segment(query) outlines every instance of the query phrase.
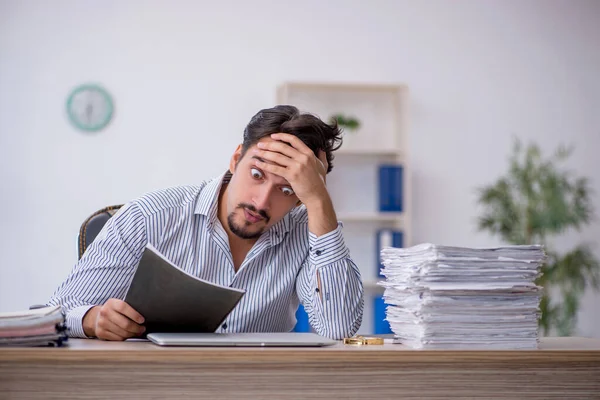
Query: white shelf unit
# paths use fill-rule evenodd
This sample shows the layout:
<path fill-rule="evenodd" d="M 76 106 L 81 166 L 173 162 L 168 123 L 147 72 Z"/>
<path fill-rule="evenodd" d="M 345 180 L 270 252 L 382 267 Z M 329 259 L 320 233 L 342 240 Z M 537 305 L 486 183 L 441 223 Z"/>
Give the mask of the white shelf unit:
<path fill-rule="evenodd" d="M 360 222 L 362 221 L 367 222 L 371 221 L 390 222 L 399 222 L 403 219 L 404 215 L 403 213 L 389 212 L 347 212 L 345 213 L 339 213 L 337 216 L 339 220 L 345 221 Z"/>
<path fill-rule="evenodd" d="M 302 111 L 316 115 L 325 121 L 329 121 L 332 116 L 338 113 L 356 117 L 360 122 L 360 126 L 356 131 L 344 133 L 344 142 L 340 149 L 334 153 L 333 169 L 327 178 L 328 189 L 334 203 L 338 219 L 344 223 L 344 236 L 352 257 L 360 269 L 365 289 L 365 310 L 360 333 L 373 333 L 373 298 L 382 294 L 384 289 L 376 284 L 379 280 L 377 266 L 376 231 L 382 228 L 394 228 L 402 231 L 404 246 L 410 246 L 412 241 L 411 218 L 411 184 L 408 139 L 408 89 L 406 85 L 357 84 L 353 83 L 288 82 L 279 86 L 277 92 L 277 103 L 294 105 Z M 378 167 L 382 164 L 401 164 L 403 168 L 403 210 L 399 213 L 380 212 L 378 205 Z"/>

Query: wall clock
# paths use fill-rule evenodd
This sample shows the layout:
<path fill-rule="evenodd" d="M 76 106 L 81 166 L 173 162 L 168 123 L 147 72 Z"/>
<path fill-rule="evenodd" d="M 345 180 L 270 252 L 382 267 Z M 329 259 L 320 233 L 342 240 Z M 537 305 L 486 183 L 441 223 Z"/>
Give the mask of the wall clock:
<path fill-rule="evenodd" d="M 67 100 L 66 108 L 70 122 L 77 128 L 83 131 L 94 132 L 101 130 L 108 125 L 111 120 L 113 113 L 113 101 L 111 96 L 105 89 L 98 85 L 92 84 L 85 84 L 77 87 L 71 92 Z"/>

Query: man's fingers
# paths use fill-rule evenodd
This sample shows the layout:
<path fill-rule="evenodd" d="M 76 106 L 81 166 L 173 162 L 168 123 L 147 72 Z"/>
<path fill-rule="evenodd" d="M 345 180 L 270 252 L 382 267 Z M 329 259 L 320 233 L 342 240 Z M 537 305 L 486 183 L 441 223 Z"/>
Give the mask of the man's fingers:
<path fill-rule="evenodd" d="M 119 313 L 124 315 L 133 321 L 137 322 L 138 324 L 142 324 L 144 321 L 144 317 L 140 314 L 128 304 L 122 300 L 116 299 L 111 299 L 112 303 L 110 308 L 118 312 Z"/>
<path fill-rule="evenodd" d="M 119 340 L 121 341 L 130 336 L 126 331 L 121 328 L 117 326 L 108 318 L 101 312 L 97 321 L 95 328 L 95 333 L 96 337 L 106 340 Z"/>
<path fill-rule="evenodd" d="M 131 320 L 127 317 L 117 312 L 116 310 L 112 310 L 108 316 L 108 320 L 124 332 L 126 332 L 131 335 L 141 335 L 145 331 L 144 327 L 139 325 L 135 322 Z"/>
<path fill-rule="evenodd" d="M 322 150 L 319 150 L 318 154 L 318 158 L 321 162 L 323 165 L 325 173 L 327 173 L 328 168 L 328 164 L 327 159 L 326 152 Z"/>
<path fill-rule="evenodd" d="M 276 141 L 270 142 L 259 142 L 257 145 L 260 149 L 279 153 L 293 159 L 297 159 L 297 152 L 299 152 L 310 157 L 314 156 L 314 152 L 297 137 L 293 135 L 284 133 L 278 133 L 270 136 Z M 317 159 L 320 161 L 323 167 L 323 174 L 325 175 L 328 169 L 328 165 L 326 152 L 322 150 L 319 150 Z M 282 162 L 278 162 L 278 164 L 283 165 L 284 159 L 278 158 Z"/>
<path fill-rule="evenodd" d="M 328 164 L 326 154 L 323 150 L 319 150 L 319 154 L 318 158 L 317 158 L 320 163 L 322 168 L 320 172 L 323 178 L 323 180 L 326 184 L 326 177 L 328 169 Z"/>
<path fill-rule="evenodd" d="M 125 339 L 130 337 L 137 336 L 137 335 L 121 327 L 116 323 L 112 320 L 106 319 L 101 322 L 101 324 L 105 332 L 109 332 L 121 338 Z"/>
<path fill-rule="evenodd" d="M 287 169 L 284 167 L 258 160 L 254 160 L 254 164 L 258 167 L 264 171 L 266 171 L 282 177 L 286 179 L 287 179 L 285 175 L 286 175 Z"/>
<path fill-rule="evenodd" d="M 265 142 L 261 142 L 257 143 L 257 147 L 261 149 L 280 153 L 290 158 L 295 158 L 301 152 L 288 144 L 279 140 L 275 141 Z"/>
<path fill-rule="evenodd" d="M 283 167 L 288 167 L 292 165 L 297 162 L 295 160 L 287 156 L 273 151 L 256 149 L 252 152 L 259 158 L 264 161 L 268 161 L 269 163 L 273 163 Z"/>
<path fill-rule="evenodd" d="M 278 133 L 270 135 L 272 139 L 279 140 L 283 142 L 289 143 L 292 147 L 306 155 L 310 155 L 313 154 L 312 150 L 301 140 L 296 136 L 290 134 L 284 133 Z"/>
<path fill-rule="evenodd" d="M 103 328 L 98 328 L 97 331 L 97 337 L 104 340 L 117 341 L 123 341 L 127 338 L 126 337 L 120 336 L 114 333 Z"/>

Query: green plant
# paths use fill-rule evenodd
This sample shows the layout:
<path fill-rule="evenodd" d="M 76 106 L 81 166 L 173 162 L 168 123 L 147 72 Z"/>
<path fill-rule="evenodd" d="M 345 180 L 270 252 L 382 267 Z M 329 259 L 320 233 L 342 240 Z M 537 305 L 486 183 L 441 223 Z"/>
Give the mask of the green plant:
<path fill-rule="evenodd" d="M 346 116 L 340 113 L 336 113 L 338 114 L 333 115 L 330 119 L 332 123 L 336 122 L 339 126 L 348 128 L 350 130 L 354 130 L 359 128 L 360 126 L 360 121 L 356 118 L 352 116 Z"/>
<path fill-rule="evenodd" d="M 486 209 L 478 222 L 479 230 L 486 230 L 501 237 L 504 241 L 514 244 L 544 244 L 548 258 L 542 267 L 542 274 L 538 279 L 537 284 L 544 287 L 543 295 L 540 306 L 541 315 L 539 323 L 545 335 L 554 329 L 559 336 L 571 335 L 574 329 L 581 296 L 588 286 L 598 290 L 600 281 L 600 263 L 594 256 L 589 246 L 585 244 L 581 244 L 562 255 L 548 247 L 548 239 L 573 228 L 579 230 L 583 226 L 589 224 L 594 217 L 588 180 L 583 177 L 574 177 L 567 171 L 559 169 L 557 165 L 569 157 L 573 149 L 560 146 L 552 157 L 544 159 L 537 144 L 530 144 L 524 149 L 520 141 L 515 140 L 513 153 L 510 159 L 510 167 L 507 175 L 498 179 L 493 185 L 479 188 L 479 202 Z M 561 293 L 558 299 L 552 296 Z"/>

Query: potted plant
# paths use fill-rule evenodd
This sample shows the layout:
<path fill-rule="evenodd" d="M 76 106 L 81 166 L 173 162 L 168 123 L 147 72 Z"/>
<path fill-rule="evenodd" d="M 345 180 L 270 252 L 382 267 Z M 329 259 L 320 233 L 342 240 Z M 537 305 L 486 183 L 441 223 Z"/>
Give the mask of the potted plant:
<path fill-rule="evenodd" d="M 342 135 L 344 142 L 348 144 L 350 141 L 351 135 L 356 133 L 356 132 L 360 126 L 360 121 L 355 117 L 350 115 L 346 115 L 342 113 L 336 113 L 330 117 L 331 124 L 337 122 L 338 126 L 342 129 Z"/>
<path fill-rule="evenodd" d="M 552 238 L 571 229 L 577 230 L 590 223 L 594 216 L 588 180 L 584 177 L 575 177 L 569 172 L 559 168 L 559 164 L 568 158 L 573 149 L 560 146 L 553 156 L 545 159 L 537 145 L 531 144 L 524 149 L 520 141 L 516 139 L 508 173 L 491 185 L 479 188 L 478 202 L 483 206 L 484 211 L 478 222 L 478 229 L 500 236 L 505 242 L 516 244 L 544 244 L 548 256 L 537 282 L 544 290 L 540 306 L 541 313 L 539 323 L 544 334 L 551 333 L 565 336 L 573 334 L 581 296 L 586 288 L 598 289 L 600 282 L 600 263 L 594 256 L 589 245 L 583 243 L 562 254 L 552 249 Z"/>

